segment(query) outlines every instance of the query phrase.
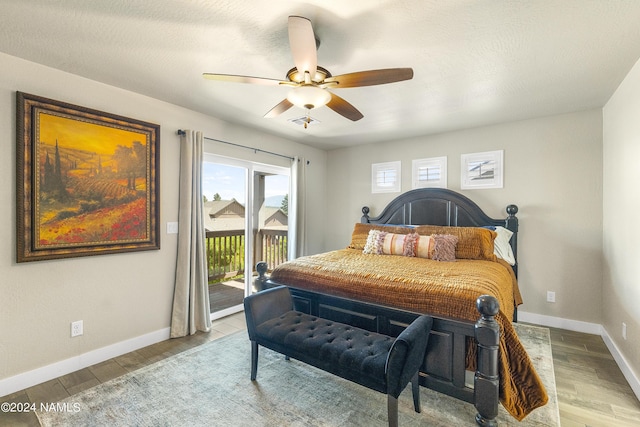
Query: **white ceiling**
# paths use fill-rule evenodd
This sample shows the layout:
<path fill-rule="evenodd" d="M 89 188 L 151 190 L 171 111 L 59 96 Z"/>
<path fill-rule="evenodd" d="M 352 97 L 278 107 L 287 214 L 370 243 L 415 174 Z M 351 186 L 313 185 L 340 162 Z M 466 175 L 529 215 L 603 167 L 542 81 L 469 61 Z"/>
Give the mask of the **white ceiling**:
<path fill-rule="evenodd" d="M 0 0 L 0 48 L 2 52 L 202 112 L 219 118 L 324 149 L 410 137 L 515 120 L 602 107 L 640 56 L 640 0 L 321 0 L 311 1 L 257 0 Z M 318 63 L 335 75 L 378 68 L 413 67 L 414 79 L 387 85 L 334 90 L 365 115 L 359 122 L 351 122 L 325 107 L 312 110 L 312 117 L 321 122 L 306 129 L 287 120 L 304 116 L 305 111 L 294 107 L 276 119 L 264 119 L 263 115 L 287 96 L 287 88 L 210 81 L 202 78 L 202 72 L 246 75 L 282 79 L 293 64 L 288 42 L 287 17 L 294 14 L 309 18 L 320 41 Z"/>

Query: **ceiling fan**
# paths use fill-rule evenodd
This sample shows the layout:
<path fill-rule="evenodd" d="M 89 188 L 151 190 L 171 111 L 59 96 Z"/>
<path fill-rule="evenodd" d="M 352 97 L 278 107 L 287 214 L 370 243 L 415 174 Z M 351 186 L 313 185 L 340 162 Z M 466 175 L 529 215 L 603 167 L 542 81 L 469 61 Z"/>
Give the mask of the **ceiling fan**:
<path fill-rule="evenodd" d="M 229 82 L 292 87 L 286 98 L 265 114 L 264 118 L 273 118 L 283 113 L 295 105 L 308 110 L 325 105 L 342 116 L 353 121 L 359 120 L 363 117 L 362 113 L 347 101 L 327 89 L 334 88 L 348 88 L 377 85 L 397 82 L 411 79 L 414 71 L 410 68 L 395 68 L 363 71 L 334 76 L 326 69 L 317 64 L 316 39 L 310 20 L 299 16 L 288 16 L 288 28 L 289 40 L 295 67 L 288 71 L 285 80 L 246 76 L 208 73 L 203 73 L 203 77 L 208 79 Z"/>

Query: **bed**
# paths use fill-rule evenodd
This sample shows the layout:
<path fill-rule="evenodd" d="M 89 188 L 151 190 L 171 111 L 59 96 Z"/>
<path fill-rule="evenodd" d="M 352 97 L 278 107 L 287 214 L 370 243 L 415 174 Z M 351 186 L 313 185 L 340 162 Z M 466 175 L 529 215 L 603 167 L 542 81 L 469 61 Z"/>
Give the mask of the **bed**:
<path fill-rule="evenodd" d="M 514 205 L 507 206 L 507 219 L 494 219 L 486 215 L 479 206 L 465 196 L 447 189 L 417 189 L 402 194 L 390 202 L 378 216 L 371 217 L 369 208 L 363 207 L 361 222 L 355 224 L 348 248 L 300 258 L 280 265 L 266 277 L 266 263 L 258 263 L 257 287 L 286 285 L 291 289 L 297 310 L 396 337 L 418 314 L 431 314 L 435 320 L 420 377 L 421 385 L 474 404 L 477 410 L 476 421 L 479 425 L 495 426 L 499 402 L 515 419 L 522 420 L 534 409 L 547 403 L 547 394 L 511 323 L 517 320 L 517 306 L 522 303 L 517 281 L 517 258 L 518 208 Z"/>

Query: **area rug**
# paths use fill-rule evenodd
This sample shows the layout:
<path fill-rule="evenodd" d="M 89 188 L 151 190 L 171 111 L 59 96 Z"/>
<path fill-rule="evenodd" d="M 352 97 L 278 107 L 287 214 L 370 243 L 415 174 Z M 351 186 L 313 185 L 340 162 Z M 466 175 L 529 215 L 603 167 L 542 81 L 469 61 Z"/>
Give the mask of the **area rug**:
<path fill-rule="evenodd" d="M 305 426 L 387 426 L 387 396 L 370 390 L 294 360 L 286 361 L 283 356 L 267 349 L 261 348 L 256 382 L 250 381 L 250 345 L 246 332 L 240 332 L 203 345 L 102 384 L 70 397 L 58 405 L 59 411 L 39 412 L 38 417 L 43 426 Z M 549 404 L 535 410 L 522 422 L 515 421 L 500 405 L 498 420 L 499 426 L 560 426 L 552 356 L 548 329 L 518 324 L 516 329 L 536 368 L 549 394 Z M 399 397 L 399 425 L 404 426 L 474 426 L 475 409 L 472 405 L 421 387 L 422 413 L 414 413 L 410 386 Z"/>

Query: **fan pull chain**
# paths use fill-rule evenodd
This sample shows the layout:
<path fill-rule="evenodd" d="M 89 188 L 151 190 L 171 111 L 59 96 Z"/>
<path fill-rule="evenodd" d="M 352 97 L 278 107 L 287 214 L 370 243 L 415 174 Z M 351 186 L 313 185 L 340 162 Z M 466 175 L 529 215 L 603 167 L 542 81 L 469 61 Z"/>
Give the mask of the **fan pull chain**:
<path fill-rule="evenodd" d="M 304 129 L 307 129 L 308 125 L 309 124 L 311 120 L 310 113 L 310 109 L 307 109 L 306 119 L 304 123 Z"/>

